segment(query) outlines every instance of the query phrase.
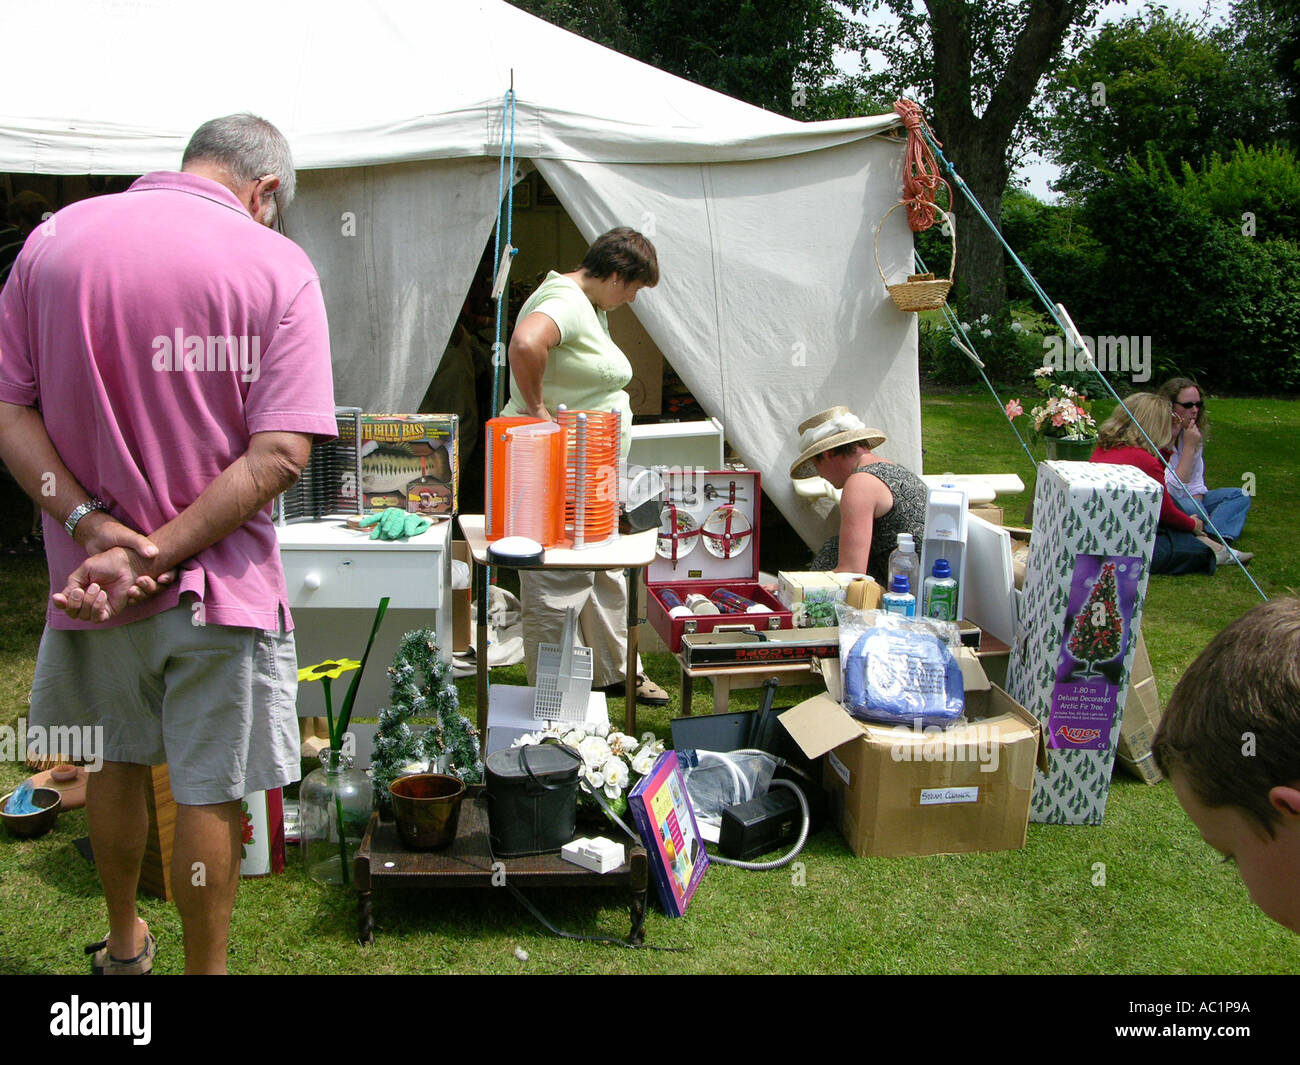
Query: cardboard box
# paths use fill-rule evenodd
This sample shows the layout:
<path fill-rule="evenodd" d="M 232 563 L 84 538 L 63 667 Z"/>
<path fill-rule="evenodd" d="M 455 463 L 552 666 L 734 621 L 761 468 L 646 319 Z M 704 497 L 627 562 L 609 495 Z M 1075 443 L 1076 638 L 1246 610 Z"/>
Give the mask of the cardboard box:
<path fill-rule="evenodd" d="M 1069 461 L 1040 464 L 1034 505 L 1035 525 L 1009 666 L 1009 693 L 1043 724 L 1051 768 L 1037 776 L 1031 818 L 1038 823 L 1099 824 L 1103 819 L 1137 644 L 1163 487 L 1135 467 Z"/>
<path fill-rule="evenodd" d="M 923 730 L 874 724 L 854 719 L 839 705 L 839 664 L 826 664 L 827 693 L 802 702 L 778 718 L 809 758 L 826 755 L 824 778 L 841 832 L 854 855 L 892 857 L 1022 848 L 1026 838 L 1035 767 L 1046 764 L 1038 722 L 1003 691 L 989 683 L 972 652 L 963 648 L 958 654 L 963 673 L 968 724 L 945 730 Z"/>
<path fill-rule="evenodd" d="M 1137 778 L 1152 786 L 1164 779 L 1152 755 L 1151 746 L 1161 718 L 1161 706 L 1154 676 L 1143 638 L 1139 631 L 1136 651 L 1129 681 L 1129 692 L 1122 723 L 1117 755 L 1119 763 Z"/>
<path fill-rule="evenodd" d="M 838 622 L 834 607 L 837 602 L 844 602 L 846 590 L 851 581 L 838 579 L 836 574 L 830 571 L 795 572 L 783 571 L 778 574 L 777 598 L 792 613 L 793 623 L 796 628 L 807 628 L 837 626 Z"/>
<path fill-rule="evenodd" d="M 969 508 L 971 513 L 995 525 L 1002 526 L 1004 522 L 1004 508 L 993 504 L 971 504 Z"/>
<path fill-rule="evenodd" d="M 459 475 L 458 416 L 454 414 L 362 414 L 361 419 L 362 450 L 361 467 L 362 512 L 368 514 L 395 506 L 425 515 L 457 513 Z M 351 425 L 340 423 L 340 440 L 348 440 L 353 431 Z"/>

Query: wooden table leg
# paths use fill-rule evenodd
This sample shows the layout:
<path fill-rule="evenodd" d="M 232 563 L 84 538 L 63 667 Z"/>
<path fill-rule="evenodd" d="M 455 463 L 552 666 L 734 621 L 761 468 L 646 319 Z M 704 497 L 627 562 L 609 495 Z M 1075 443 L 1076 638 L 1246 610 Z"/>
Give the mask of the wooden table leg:
<path fill-rule="evenodd" d="M 625 570 L 628 593 L 627 642 L 627 659 L 625 673 L 625 732 L 629 735 L 636 736 L 636 712 L 638 621 L 638 571 L 634 569 Z"/>
<path fill-rule="evenodd" d="M 645 938 L 644 927 L 649 876 L 648 871 L 648 858 L 646 852 L 641 847 L 634 847 L 630 856 L 630 880 L 631 894 L 630 907 L 631 927 L 627 941 L 631 943 L 643 943 Z"/>
<path fill-rule="evenodd" d="M 478 582 L 476 636 L 476 676 L 477 724 L 481 743 L 486 745 L 488 714 L 488 603 L 489 595 L 488 584 L 489 570 L 485 567 L 478 567 Z"/>
<path fill-rule="evenodd" d="M 722 714 L 728 712 L 731 683 L 730 677 L 720 675 L 712 678 L 714 690 L 714 713 Z"/>
<path fill-rule="evenodd" d="M 684 715 L 692 715 L 693 689 L 693 678 L 686 664 L 681 665 L 681 708 Z"/>
<path fill-rule="evenodd" d="M 371 897 L 373 893 L 369 890 L 358 892 L 358 939 L 361 945 L 366 946 L 372 945 L 374 941 Z"/>

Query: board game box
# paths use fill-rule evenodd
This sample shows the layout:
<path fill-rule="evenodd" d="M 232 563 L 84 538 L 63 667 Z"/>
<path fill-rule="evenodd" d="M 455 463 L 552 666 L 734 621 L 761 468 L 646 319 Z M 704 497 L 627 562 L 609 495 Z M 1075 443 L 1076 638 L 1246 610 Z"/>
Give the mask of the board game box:
<path fill-rule="evenodd" d="M 709 864 L 675 752 L 670 750 L 660 755 L 649 772 L 637 782 L 628 795 L 628 804 L 647 852 L 651 872 L 665 912 L 672 917 L 683 916 Z"/>

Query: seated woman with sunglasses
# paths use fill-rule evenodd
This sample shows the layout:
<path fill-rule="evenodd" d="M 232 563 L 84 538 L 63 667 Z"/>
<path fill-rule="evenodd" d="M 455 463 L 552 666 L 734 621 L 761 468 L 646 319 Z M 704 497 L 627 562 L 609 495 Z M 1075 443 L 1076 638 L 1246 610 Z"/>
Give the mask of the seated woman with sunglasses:
<path fill-rule="evenodd" d="M 1156 393 L 1136 393 L 1128 396 L 1100 427 L 1097 446 L 1090 458 L 1090 462 L 1134 466 L 1164 488 L 1164 470 L 1158 454 L 1164 455 L 1173 441 L 1175 429 L 1166 401 Z M 1202 519 L 1185 514 L 1173 504 L 1171 493 L 1166 489 L 1163 494 L 1151 565 L 1151 574 L 1214 573 L 1217 566 L 1229 560 L 1221 545 L 1217 549 L 1203 535 Z"/>
<path fill-rule="evenodd" d="M 1159 394 L 1171 402 L 1176 436 L 1173 454 L 1169 461 L 1178 479 L 1166 470 L 1165 477 L 1168 490 L 1175 504 L 1186 513 L 1197 517 L 1210 516 L 1206 532 L 1216 532 L 1230 545 L 1241 536 L 1252 499 L 1239 486 L 1210 490 L 1206 487 L 1203 448 L 1207 425 L 1203 395 L 1197 383 L 1187 377 L 1175 377 L 1164 383 Z M 1247 553 L 1238 552 L 1244 561 Z M 1199 509 L 1191 500 L 1199 501 Z"/>

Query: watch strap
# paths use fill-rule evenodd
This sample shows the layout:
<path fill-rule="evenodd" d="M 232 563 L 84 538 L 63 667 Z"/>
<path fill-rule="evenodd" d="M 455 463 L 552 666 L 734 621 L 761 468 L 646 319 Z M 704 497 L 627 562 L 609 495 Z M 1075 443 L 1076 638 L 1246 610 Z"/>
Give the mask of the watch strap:
<path fill-rule="evenodd" d="M 90 500 L 79 505 L 70 513 L 64 523 L 65 529 L 70 537 L 74 535 L 76 526 L 84 516 L 96 510 L 107 511 L 106 503 L 93 496 Z"/>

